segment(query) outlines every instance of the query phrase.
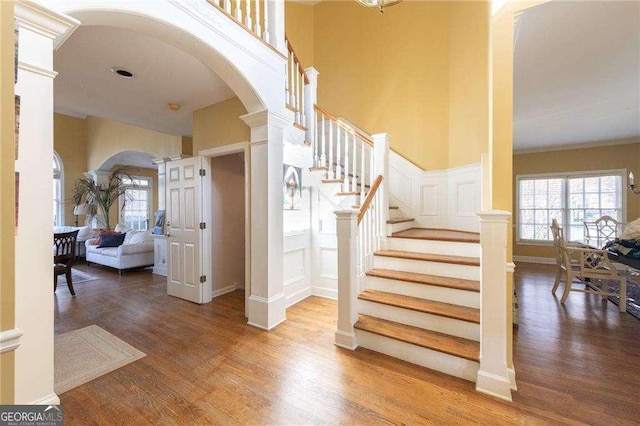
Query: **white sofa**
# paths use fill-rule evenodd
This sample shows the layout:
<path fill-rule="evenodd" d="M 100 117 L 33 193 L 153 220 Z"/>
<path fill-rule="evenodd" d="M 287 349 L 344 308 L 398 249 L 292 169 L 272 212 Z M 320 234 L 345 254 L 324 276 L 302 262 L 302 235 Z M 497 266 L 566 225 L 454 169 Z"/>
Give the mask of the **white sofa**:
<path fill-rule="evenodd" d="M 54 226 L 54 233 L 63 233 L 72 232 L 78 230 L 76 252 L 76 257 L 84 256 L 84 249 L 86 241 L 94 238 L 94 231 L 88 226 L 77 227 L 71 226 Z"/>
<path fill-rule="evenodd" d="M 87 265 L 94 263 L 118 269 L 120 276 L 127 269 L 151 266 L 154 264 L 154 246 L 151 231 L 134 231 L 130 230 L 127 233 L 123 244 L 117 247 L 108 247 L 98 248 L 99 245 L 93 244 L 93 239 L 85 241 Z"/>

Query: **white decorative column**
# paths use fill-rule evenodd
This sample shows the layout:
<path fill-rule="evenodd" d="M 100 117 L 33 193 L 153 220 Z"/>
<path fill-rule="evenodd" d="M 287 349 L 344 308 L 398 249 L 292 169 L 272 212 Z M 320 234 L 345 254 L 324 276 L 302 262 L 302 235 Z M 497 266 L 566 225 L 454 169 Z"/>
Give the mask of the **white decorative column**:
<path fill-rule="evenodd" d="M 481 269 L 480 292 L 481 299 L 480 316 L 480 366 L 477 377 L 476 390 L 505 400 L 512 401 L 510 375 L 507 365 L 508 341 L 508 326 L 509 328 L 507 310 L 512 308 L 507 305 L 507 240 L 508 220 L 511 215 L 508 211 L 491 210 L 478 213 L 480 217 Z"/>
<path fill-rule="evenodd" d="M 357 309 L 357 293 L 358 289 L 357 276 L 357 210 L 341 210 L 335 212 L 337 219 L 337 245 L 338 267 L 338 315 L 337 330 L 335 334 L 335 345 L 341 347 L 352 350 L 357 348 L 357 339 L 353 326 L 357 321 L 358 314 Z"/>
<path fill-rule="evenodd" d="M 378 231 L 380 243 L 380 249 L 386 249 L 387 245 L 387 221 L 389 218 L 389 206 L 388 202 L 389 198 L 389 153 L 391 136 L 385 133 L 372 135 L 374 146 L 373 150 L 375 174 L 374 179 L 378 175 L 382 175 L 383 179 L 378 191 L 381 207 L 379 210 L 381 215 L 379 223 L 379 229 Z"/>
<path fill-rule="evenodd" d="M 59 404 L 59 399 L 54 390 L 54 304 L 52 266 L 52 248 L 53 222 L 50 208 L 43 208 L 52 198 L 52 176 L 50 172 L 53 155 L 53 80 L 56 74 L 53 68 L 53 51 L 79 24 L 77 20 L 53 11 L 41 4 L 25 1 L 15 1 L 15 15 L 19 29 L 19 60 L 16 93 L 21 99 L 19 142 L 16 171 L 20 173 L 18 226 L 15 241 L 15 267 L 16 275 L 15 291 L 16 325 L 23 333 L 20 346 L 15 352 L 15 404 Z M 58 292 L 68 291 L 66 286 L 58 287 Z"/>
<path fill-rule="evenodd" d="M 309 83 L 304 86 L 304 97 L 305 101 L 304 110 L 304 114 L 306 118 L 306 126 L 308 130 L 306 136 L 306 141 L 310 141 L 312 144 L 314 165 L 316 165 L 316 156 L 318 155 L 316 127 L 317 123 L 315 117 L 315 110 L 314 106 L 317 102 L 317 88 L 319 71 L 312 67 L 307 67 L 305 71 L 309 79 Z"/>
<path fill-rule="evenodd" d="M 251 291 L 248 302 L 248 324 L 268 330 L 286 320 L 286 306 L 283 288 L 283 205 L 282 201 L 283 159 L 283 128 L 292 125 L 293 120 L 267 111 L 245 114 L 240 117 L 251 129 L 250 153 L 251 173 L 251 213 Z"/>
<path fill-rule="evenodd" d="M 169 161 L 165 158 L 152 159 L 152 163 L 157 166 L 158 180 L 157 178 L 158 190 L 158 210 L 165 210 L 166 202 L 166 162 Z"/>
<path fill-rule="evenodd" d="M 163 234 L 158 235 L 153 235 L 154 243 L 154 260 L 153 273 L 158 275 L 167 276 L 167 237 Z M 158 180 L 157 178 L 158 192 L 158 210 L 165 210 L 166 204 L 166 158 L 158 158 L 151 161 L 157 166 Z M 155 222 L 155 217 L 153 219 Z"/>

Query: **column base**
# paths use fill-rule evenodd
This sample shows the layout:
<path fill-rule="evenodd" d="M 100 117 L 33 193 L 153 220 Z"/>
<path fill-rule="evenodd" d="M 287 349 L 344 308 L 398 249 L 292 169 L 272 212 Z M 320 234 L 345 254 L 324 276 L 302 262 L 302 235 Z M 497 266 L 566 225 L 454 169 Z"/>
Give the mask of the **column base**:
<path fill-rule="evenodd" d="M 476 387 L 476 391 L 508 401 L 512 402 L 511 390 L 511 386 L 508 378 L 500 376 L 487 372 L 479 371 L 477 376 Z"/>
<path fill-rule="evenodd" d="M 278 295 L 267 299 L 260 296 L 252 295 L 249 297 L 248 310 L 248 324 L 252 326 L 266 330 L 270 330 L 286 320 L 286 302 L 284 292 Z"/>
<path fill-rule="evenodd" d="M 358 346 L 357 341 L 357 337 L 355 332 L 349 333 L 338 330 L 335 333 L 335 345 L 339 347 L 351 350 L 355 350 Z"/>
<path fill-rule="evenodd" d="M 512 367 L 507 369 L 508 379 L 509 377 L 510 386 L 511 390 L 517 391 L 516 375 L 514 366 Z"/>

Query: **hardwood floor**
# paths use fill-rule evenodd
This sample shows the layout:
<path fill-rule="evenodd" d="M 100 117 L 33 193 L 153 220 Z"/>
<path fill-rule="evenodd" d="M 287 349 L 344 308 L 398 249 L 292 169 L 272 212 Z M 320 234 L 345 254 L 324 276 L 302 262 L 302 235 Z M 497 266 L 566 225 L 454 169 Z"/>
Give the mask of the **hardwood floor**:
<path fill-rule="evenodd" d="M 288 321 L 268 333 L 246 325 L 243 313 L 244 295 L 241 290 L 216 298 L 211 304 L 200 306 L 167 296 L 165 279 L 147 271 L 129 272 L 119 279 L 115 271 L 99 267 L 78 267 L 101 279 L 74 284 L 77 296 L 72 299 L 65 286 L 59 286 L 56 296 L 56 334 L 96 324 L 148 354 L 144 358 L 61 395 L 67 424 L 390 424 L 603 424 L 637 424 L 640 419 L 640 321 L 593 295 L 571 294 L 564 308 L 551 293 L 554 268 L 521 264 L 516 270 L 521 323 L 515 337 L 515 363 L 519 388 L 512 404 L 476 393 L 471 383 L 363 349 L 349 351 L 333 346 L 337 309 L 336 302 L 312 296 L 287 310 Z"/>

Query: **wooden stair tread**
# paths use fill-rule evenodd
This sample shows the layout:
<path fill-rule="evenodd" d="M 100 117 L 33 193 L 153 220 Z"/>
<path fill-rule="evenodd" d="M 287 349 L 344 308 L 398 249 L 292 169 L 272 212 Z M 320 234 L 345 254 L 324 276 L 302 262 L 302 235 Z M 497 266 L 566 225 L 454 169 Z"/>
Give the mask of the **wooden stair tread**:
<path fill-rule="evenodd" d="M 373 253 L 378 256 L 392 257 L 404 259 L 437 262 L 473 266 L 480 266 L 480 262 L 479 258 L 469 257 L 424 253 L 390 250 L 383 250 Z"/>
<path fill-rule="evenodd" d="M 322 167 L 310 167 L 309 169 L 311 172 L 316 171 L 327 171 L 328 169 L 328 167 L 324 166 Z"/>
<path fill-rule="evenodd" d="M 395 322 L 381 319 L 365 315 L 359 315 L 354 328 L 371 333 L 376 334 L 433 350 L 466 359 L 472 361 L 479 362 L 480 343 L 471 340 L 453 336 Z"/>
<path fill-rule="evenodd" d="M 435 301 L 409 296 L 374 290 L 366 290 L 358 295 L 358 299 L 397 307 L 424 313 L 435 315 L 478 324 L 480 323 L 480 313 L 479 309 Z"/>
<path fill-rule="evenodd" d="M 480 286 L 479 281 L 456 278 L 444 277 L 432 275 L 385 269 L 372 269 L 367 272 L 366 275 L 375 277 L 410 282 L 420 284 L 431 285 L 475 292 L 480 292 Z"/>
<path fill-rule="evenodd" d="M 406 230 L 400 231 L 392 234 L 392 237 L 397 238 L 404 238 L 443 241 L 457 242 L 480 243 L 479 233 L 444 229 L 416 228 L 411 228 Z"/>
<path fill-rule="evenodd" d="M 387 219 L 387 224 L 397 224 L 409 222 L 414 221 L 414 218 L 393 218 L 388 220 Z"/>
<path fill-rule="evenodd" d="M 350 192 L 337 192 L 336 195 L 339 196 L 348 196 L 360 194 L 358 192 L 354 192 L 352 191 Z"/>
<path fill-rule="evenodd" d="M 338 179 L 321 179 L 322 183 L 343 183 L 344 181 L 344 179 L 342 178 Z"/>

